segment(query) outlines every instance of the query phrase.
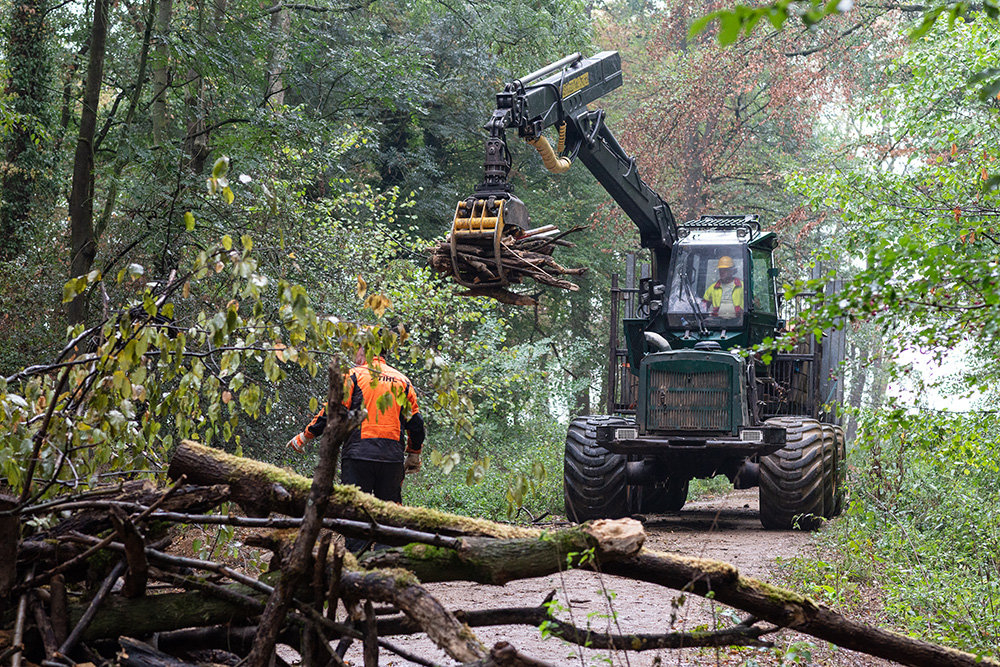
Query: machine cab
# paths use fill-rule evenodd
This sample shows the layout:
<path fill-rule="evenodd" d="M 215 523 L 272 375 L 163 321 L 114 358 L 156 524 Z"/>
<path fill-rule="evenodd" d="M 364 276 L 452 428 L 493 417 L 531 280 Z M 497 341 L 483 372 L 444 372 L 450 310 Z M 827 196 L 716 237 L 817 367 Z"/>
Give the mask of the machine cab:
<path fill-rule="evenodd" d="M 774 233 L 761 233 L 758 221 L 753 216 L 706 216 L 679 227 L 679 239 L 674 246 L 662 294 L 659 299 L 661 307 L 658 315 L 651 319 L 648 329 L 664 334 L 675 347 L 693 347 L 697 341 L 714 340 L 724 349 L 753 345 L 774 332 L 778 309 L 772 253 L 776 240 Z"/>
<path fill-rule="evenodd" d="M 748 270 L 750 265 L 747 245 L 738 241 L 735 231 L 708 230 L 691 232 L 675 246 L 664 302 L 668 328 L 700 331 L 704 329 L 739 329 L 744 323 L 749 289 Z"/>

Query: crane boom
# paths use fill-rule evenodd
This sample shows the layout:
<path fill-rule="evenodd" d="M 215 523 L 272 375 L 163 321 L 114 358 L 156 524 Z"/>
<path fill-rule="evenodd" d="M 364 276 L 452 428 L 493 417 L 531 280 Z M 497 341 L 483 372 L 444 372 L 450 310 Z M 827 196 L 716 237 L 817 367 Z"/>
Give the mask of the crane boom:
<path fill-rule="evenodd" d="M 669 248 L 677 237 L 677 225 L 669 206 L 639 175 L 634 158 L 623 149 L 605 122 L 603 109 L 589 110 L 588 105 L 621 86 L 623 82 L 620 55 L 615 51 L 606 51 L 585 59 L 576 54 L 526 77 L 511 82 L 497 96 L 496 112 L 486 127 L 492 137 L 506 128 L 515 128 L 521 137 L 530 140 L 536 139 L 549 127 L 566 124 L 566 140 L 570 157 L 578 155 L 580 159 L 639 229 L 642 246 L 648 248 Z"/>
<path fill-rule="evenodd" d="M 666 272 L 672 247 L 678 238 L 677 224 L 669 206 L 639 175 L 635 159 L 624 150 L 606 123 L 604 109 L 589 109 L 589 105 L 622 85 L 623 79 L 620 55 L 615 51 L 605 51 L 588 58 L 574 54 L 506 85 L 496 96 L 496 109 L 484 127 L 487 133 L 483 180 L 472 196 L 458 203 L 451 238 L 497 240 L 504 232 L 504 226 L 525 229 L 528 219 L 524 205 L 514 194 L 508 179 L 511 163 L 505 132 L 510 128 L 539 151 L 547 168 L 558 173 L 566 170 L 577 156 L 638 228 L 641 246 L 652 250 L 655 277 Z M 542 133 L 553 125 L 559 130 L 559 143 L 555 151 Z"/>

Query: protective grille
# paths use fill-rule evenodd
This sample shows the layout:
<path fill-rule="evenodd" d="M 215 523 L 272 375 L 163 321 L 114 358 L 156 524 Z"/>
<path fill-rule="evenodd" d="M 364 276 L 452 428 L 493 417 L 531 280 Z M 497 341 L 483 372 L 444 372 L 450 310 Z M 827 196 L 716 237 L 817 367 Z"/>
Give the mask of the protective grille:
<path fill-rule="evenodd" d="M 655 368 L 650 370 L 649 380 L 647 384 L 649 394 L 646 430 L 729 430 L 732 423 L 732 390 L 730 386 L 730 371 L 727 367 L 709 371 L 689 372 Z"/>

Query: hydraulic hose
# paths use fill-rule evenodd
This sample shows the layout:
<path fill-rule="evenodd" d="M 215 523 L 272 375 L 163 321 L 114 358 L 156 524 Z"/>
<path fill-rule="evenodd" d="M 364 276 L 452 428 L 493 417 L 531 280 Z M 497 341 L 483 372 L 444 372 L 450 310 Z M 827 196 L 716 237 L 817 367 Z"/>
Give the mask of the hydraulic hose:
<path fill-rule="evenodd" d="M 525 140 L 534 147 L 541 157 L 544 165 L 548 170 L 554 173 L 563 173 L 569 169 L 572 163 L 571 159 L 567 157 L 560 157 L 552 147 L 548 140 L 543 136 L 532 139 Z M 560 153 L 564 150 L 567 127 L 565 122 L 558 127 L 559 138 L 558 143 L 558 152 Z"/>

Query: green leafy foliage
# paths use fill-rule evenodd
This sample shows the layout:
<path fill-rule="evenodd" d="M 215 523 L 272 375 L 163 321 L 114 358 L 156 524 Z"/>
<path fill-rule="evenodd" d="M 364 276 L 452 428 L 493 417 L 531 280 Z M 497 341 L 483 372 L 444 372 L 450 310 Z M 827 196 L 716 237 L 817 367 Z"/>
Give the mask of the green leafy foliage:
<path fill-rule="evenodd" d="M 940 27 L 894 62 L 892 83 L 873 99 L 851 111 L 862 130 L 851 154 L 836 157 L 827 172 L 793 178 L 792 186 L 809 197 L 814 209 L 835 213 L 836 227 L 826 257 L 846 268 L 841 277 L 851 278 L 839 295 L 818 305 L 822 317 L 812 325 L 821 328 L 832 322 L 857 326 L 864 321 L 899 329 L 903 342 L 941 352 L 969 335 L 989 342 L 997 337 L 995 310 L 1000 301 L 997 280 L 997 259 L 992 224 L 1000 198 L 986 186 L 996 158 L 996 105 L 983 105 L 965 82 L 970 74 L 997 63 L 995 31 L 988 21 L 966 22 L 960 19 L 951 30 Z M 790 292 L 819 287 L 825 279 L 791 285 Z"/>
<path fill-rule="evenodd" d="M 809 594 L 848 611 L 866 606 L 871 595 L 883 601 L 882 611 L 891 623 L 927 638 L 985 655 L 996 655 L 995 637 L 1000 627 L 997 603 L 1000 590 L 996 575 L 1000 522 L 990 508 L 1000 501 L 998 478 L 998 420 L 994 413 L 951 414 L 889 408 L 865 415 L 850 461 L 852 494 L 844 518 L 827 526 L 821 544 L 828 556 L 822 560 L 798 559 L 788 567 Z"/>

